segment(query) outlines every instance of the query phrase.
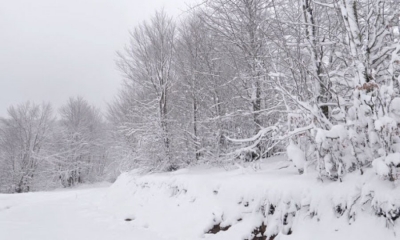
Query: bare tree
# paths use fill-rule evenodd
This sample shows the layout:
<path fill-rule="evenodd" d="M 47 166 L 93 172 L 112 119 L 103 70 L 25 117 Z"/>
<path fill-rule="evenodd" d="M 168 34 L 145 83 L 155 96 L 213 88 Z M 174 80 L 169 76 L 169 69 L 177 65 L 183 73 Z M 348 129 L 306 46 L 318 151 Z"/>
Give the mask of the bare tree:
<path fill-rule="evenodd" d="M 263 111 L 271 106 L 269 101 L 263 101 L 263 97 L 271 94 L 268 90 L 271 86 L 267 72 L 268 67 L 268 57 L 267 52 L 268 46 L 267 41 L 269 30 L 269 18 L 268 11 L 272 1 L 252 0 L 220 0 L 207 2 L 203 10 L 202 19 L 207 25 L 216 35 L 219 40 L 223 42 L 224 49 L 228 52 L 231 59 L 232 64 L 237 69 L 236 76 L 241 82 L 235 86 L 239 89 L 238 94 L 251 108 L 251 114 L 254 125 L 251 134 L 256 134 L 262 129 L 263 123 Z M 254 150 L 252 159 L 260 158 L 262 154 L 260 144 Z M 247 107 L 245 113 L 248 114 Z"/>
<path fill-rule="evenodd" d="M 147 134 L 151 139 L 143 139 L 139 140 L 151 145 L 161 140 L 162 144 L 162 154 L 155 154 L 156 161 L 162 162 L 162 167 L 166 167 L 172 163 L 171 153 L 170 126 L 171 122 L 170 115 L 171 108 L 170 95 L 174 79 L 174 75 L 172 65 L 174 52 L 175 30 L 175 25 L 172 20 L 162 11 L 156 13 L 150 22 L 145 22 L 134 29 L 131 33 L 130 44 L 126 48 L 124 52 L 120 52 L 118 64 L 121 70 L 126 75 L 126 84 L 130 86 L 134 91 L 135 105 L 130 114 L 136 116 L 139 121 L 125 124 L 126 130 L 126 134 L 143 133 L 148 132 L 153 134 Z M 156 152 L 160 152 L 158 147 L 153 145 L 152 149 Z"/>
<path fill-rule="evenodd" d="M 50 104 L 37 105 L 33 103 L 28 102 L 15 107 L 11 106 L 8 110 L 8 117 L 1 119 L 2 126 L 1 131 L 0 146 L 2 154 L 1 155 L 3 164 L 7 171 L 1 171 L 8 175 L 8 190 L 12 192 L 26 192 L 32 190 L 33 186 L 33 181 L 37 174 L 38 167 L 46 160 L 48 153 L 46 147 L 50 146 L 49 137 L 53 122 L 53 116 Z"/>
<path fill-rule="evenodd" d="M 107 148 L 105 140 L 106 135 L 105 131 L 105 127 L 99 110 L 92 106 L 85 100 L 81 97 L 70 98 L 67 104 L 60 109 L 60 114 L 61 118 L 59 122 L 60 126 L 59 131 L 60 136 L 58 154 L 59 161 L 58 168 L 59 177 L 64 186 L 70 186 L 89 181 L 93 181 L 102 175 L 106 162 L 106 152 Z"/>

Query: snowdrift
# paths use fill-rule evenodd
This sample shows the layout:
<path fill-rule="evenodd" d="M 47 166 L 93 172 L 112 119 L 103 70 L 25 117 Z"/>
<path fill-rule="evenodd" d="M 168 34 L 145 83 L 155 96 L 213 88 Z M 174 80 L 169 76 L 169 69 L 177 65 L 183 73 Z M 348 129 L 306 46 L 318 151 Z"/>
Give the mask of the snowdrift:
<path fill-rule="evenodd" d="M 363 174 L 348 174 L 342 182 L 332 182 L 328 180 L 318 180 L 316 173 L 307 173 L 300 175 L 296 169 L 280 158 L 267 159 L 260 165 L 261 169 L 256 171 L 251 168 L 219 169 L 207 167 L 198 167 L 191 169 L 185 169 L 170 173 L 162 173 L 143 175 L 133 172 L 122 174 L 111 187 L 99 206 L 101 210 L 113 215 L 119 221 L 128 221 L 135 228 L 145 228 L 160 233 L 163 237 L 174 240 L 217 239 L 241 240 L 246 239 L 314 239 L 318 240 L 341 239 L 398 239 L 400 232 L 400 189 L 393 184 L 382 180 L 370 169 Z"/>

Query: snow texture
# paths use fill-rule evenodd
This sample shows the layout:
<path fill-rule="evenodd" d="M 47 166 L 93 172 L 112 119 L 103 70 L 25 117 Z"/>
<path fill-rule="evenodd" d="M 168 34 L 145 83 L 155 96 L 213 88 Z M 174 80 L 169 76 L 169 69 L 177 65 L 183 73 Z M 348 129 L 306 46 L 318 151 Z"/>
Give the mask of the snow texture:
<path fill-rule="evenodd" d="M 301 149 L 301 148 L 291 141 L 287 148 L 287 155 L 290 161 L 291 160 L 292 160 L 295 166 L 299 169 L 303 169 L 305 165 L 306 161 L 305 154 Z"/>
<path fill-rule="evenodd" d="M 100 205 L 100 209 L 119 219 L 133 217 L 132 225 L 136 228 L 145 227 L 159 233 L 163 233 L 163 237 L 179 240 L 196 239 L 224 239 L 235 240 L 252 239 L 252 231 L 265 223 L 266 227 L 265 236 L 278 236 L 274 239 L 367 239 L 397 239 L 396 234 L 400 229 L 397 219 L 400 206 L 400 193 L 397 188 L 390 187 L 370 169 L 364 175 L 350 174 L 345 176 L 346 184 L 328 181 L 324 182 L 318 181 L 315 173 L 298 175 L 297 169 L 286 165 L 277 158 L 272 158 L 261 164 L 263 170 L 257 171 L 245 168 L 224 170 L 207 167 L 198 167 L 170 173 L 161 173 L 143 176 L 135 172 L 126 173 L 120 176 Z M 207 233 L 215 224 L 230 229 L 213 234 Z M 294 144 L 289 147 L 298 151 Z"/>
<path fill-rule="evenodd" d="M 398 187 L 388 184 L 371 170 L 366 171 L 363 175 L 349 174 L 345 176 L 345 182 L 319 181 L 315 172 L 298 175 L 296 168 L 290 166 L 280 157 L 274 157 L 263 162 L 259 171 L 244 167 L 240 168 L 223 169 L 201 166 L 169 173 L 160 173 L 141 175 L 136 171 L 122 174 L 111 187 L 102 187 L 18 194 L 0 194 L 0 239 L 15 240 L 94 239 L 98 240 L 121 239 L 162 240 L 198 240 L 202 239 L 219 240 L 241 240 L 254 238 L 253 230 L 266 225 L 266 231 L 257 235 L 274 236 L 280 240 L 312 240 L 395 239 L 400 229 L 398 220 L 400 205 L 400 194 Z M 215 225 L 224 230 L 214 234 L 208 233 Z M 397 161 L 397 156 L 393 155 L 386 160 L 392 162 Z M 388 166 L 381 160 L 373 165 Z"/>

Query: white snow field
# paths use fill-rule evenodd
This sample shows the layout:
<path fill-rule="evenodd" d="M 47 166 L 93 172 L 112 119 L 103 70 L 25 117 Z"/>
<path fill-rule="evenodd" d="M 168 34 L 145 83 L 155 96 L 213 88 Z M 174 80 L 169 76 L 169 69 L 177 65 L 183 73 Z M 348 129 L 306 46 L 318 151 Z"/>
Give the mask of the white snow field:
<path fill-rule="evenodd" d="M 108 188 L 103 186 L 94 188 L 84 189 L 65 190 L 48 192 L 40 192 L 8 195 L 0 194 L 0 239 L 3 240 L 129 240 L 137 239 L 140 240 L 169 240 L 162 237 L 158 234 L 148 229 L 134 227 L 130 224 L 120 219 L 115 219 L 110 215 L 105 215 L 97 209 L 96 203 L 104 196 Z"/>
<path fill-rule="evenodd" d="M 388 240 L 400 238 L 399 216 L 400 190 L 392 183 L 382 180 L 371 169 L 361 176 L 357 174 L 348 174 L 342 182 L 318 181 L 316 173 L 306 171 L 302 176 L 286 161 L 280 161 L 280 158 L 272 158 L 256 167 L 262 169 L 244 168 L 237 165 L 221 169 L 205 166 L 168 173 L 158 173 L 141 175 L 134 171 L 122 174 L 112 186 L 10 195 L 0 195 L 0 240 L 55 240 L 59 239 L 88 240 L 119 239 L 158 240 L 242 240 L 247 239 L 262 240 L 266 239 L 285 240 L 354 240 L 358 239 L 369 240 L 383 239 Z"/>

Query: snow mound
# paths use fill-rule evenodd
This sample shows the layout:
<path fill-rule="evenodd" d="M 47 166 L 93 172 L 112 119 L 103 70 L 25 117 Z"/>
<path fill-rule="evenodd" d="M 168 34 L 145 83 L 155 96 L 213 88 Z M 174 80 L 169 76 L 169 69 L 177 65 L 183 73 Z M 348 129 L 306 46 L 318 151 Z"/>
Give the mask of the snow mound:
<path fill-rule="evenodd" d="M 344 182 L 319 181 L 316 173 L 298 174 L 296 168 L 289 166 L 279 158 L 271 158 L 260 165 L 262 170 L 256 171 L 245 168 L 229 170 L 206 167 L 199 167 L 176 172 L 141 175 L 136 172 L 122 174 L 112 186 L 99 206 L 101 210 L 113 215 L 119 222 L 129 218 L 133 228 L 145 228 L 158 233 L 164 237 L 177 240 L 216 239 L 242 240 L 247 239 L 308 239 L 324 240 L 336 239 L 397 239 L 396 235 L 400 230 L 399 222 L 400 210 L 400 190 L 382 179 L 370 168 L 362 175 L 354 173 L 346 175 Z"/>
<path fill-rule="evenodd" d="M 292 160 L 295 166 L 301 171 L 303 170 L 306 163 L 306 159 L 305 154 L 298 145 L 294 144 L 293 141 L 290 141 L 290 143 L 287 148 L 287 155 L 290 161 L 291 160 Z"/>

